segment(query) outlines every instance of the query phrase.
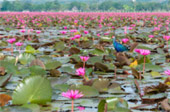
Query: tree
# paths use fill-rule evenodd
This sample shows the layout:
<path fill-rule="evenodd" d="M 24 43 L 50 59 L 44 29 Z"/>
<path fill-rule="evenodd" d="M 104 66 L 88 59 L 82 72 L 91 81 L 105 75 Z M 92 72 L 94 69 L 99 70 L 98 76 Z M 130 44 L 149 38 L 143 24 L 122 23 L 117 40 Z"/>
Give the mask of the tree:
<path fill-rule="evenodd" d="M 3 0 L 1 10 L 4 11 L 10 11 L 12 9 L 12 5 L 11 2 L 7 1 L 8 0 Z"/>

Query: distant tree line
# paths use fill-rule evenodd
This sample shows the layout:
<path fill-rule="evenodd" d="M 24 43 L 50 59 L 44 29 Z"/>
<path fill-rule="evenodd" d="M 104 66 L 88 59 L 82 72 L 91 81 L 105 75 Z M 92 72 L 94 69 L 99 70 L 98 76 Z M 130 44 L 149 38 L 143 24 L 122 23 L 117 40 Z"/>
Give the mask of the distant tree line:
<path fill-rule="evenodd" d="M 2 11 L 57 11 L 74 10 L 72 9 L 79 11 L 132 11 L 130 12 L 137 11 L 159 11 L 157 10 L 164 11 L 169 11 L 170 7 L 170 0 L 165 1 L 160 3 L 158 2 L 134 2 L 130 1 L 124 2 L 118 2 L 110 0 L 106 0 L 102 2 L 98 2 L 94 3 L 95 2 L 90 3 L 80 2 L 62 3 L 59 3 L 58 0 L 50 1 L 44 3 L 36 4 L 31 2 L 31 0 L 18 0 L 12 1 L 4 0 L 0 5 L 1 6 L 0 9 Z"/>

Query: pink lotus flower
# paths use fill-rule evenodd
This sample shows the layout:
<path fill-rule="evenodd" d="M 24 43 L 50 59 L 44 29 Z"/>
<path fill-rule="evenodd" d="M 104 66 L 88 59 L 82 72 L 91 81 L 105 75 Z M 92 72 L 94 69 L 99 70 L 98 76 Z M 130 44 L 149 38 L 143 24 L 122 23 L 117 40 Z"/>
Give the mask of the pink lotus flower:
<path fill-rule="evenodd" d="M 74 20 L 74 23 L 77 24 L 78 22 L 78 20 Z"/>
<path fill-rule="evenodd" d="M 129 25 L 132 27 L 136 27 L 136 24 L 131 24 L 133 25 Z"/>
<path fill-rule="evenodd" d="M 159 31 L 160 29 L 160 27 L 153 27 L 155 28 L 151 31 Z"/>
<path fill-rule="evenodd" d="M 147 37 L 152 38 L 154 37 L 154 35 L 150 35 Z"/>
<path fill-rule="evenodd" d="M 89 56 L 80 56 L 80 59 L 84 62 L 86 62 L 89 58 Z"/>
<path fill-rule="evenodd" d="M 60 31 L 61 34 L 66 34 L 68 32 L 66 31 Z"/>
<path fill-rule="evenodd" d="M 77 30 L 75 29 L 72 30 L 69 31 L 73 33 L 77 32 Z"/>
<path fill-rule="evenodd" d="M 150 50 L 142 49 L 135 49 L 134 51 L 140 54 L 145 56 L 150 54 L 151 53 Z"/>
<path fill-rule="evenodd" d="M 127 38 L 126 38 L 122 39 L 123 44 L 124 43 L 126 43 L 130 40 Z"/>
<path fill-rule="evenodd" d="M 36 33 L 39 34 L 42 32 L 39 30 L 37 30 Z"/>
<path fill-rule="evenodd" d="M 104 35 L 109 35 L 109 33 L 104 33 Z"/>
<path fill-rule="evenodd" d="M 163 72 L 167 75 L 170 75 L 170 70 L 167 70 Z"/>
<path fill-rule="evenodd" d="M 100 35 L 101 34 L 97 34 L 98 38 Z"/>
<path fill-rule="evenodd" d="M 132 30 L 133 28 L 134 27 L 129 27 L 128 30 Z"/>
<path fill-rule="evenodd" d="M 72 108 L 71 112 L 74 112 L 74 100 L 80 98 L 84 96 L 81 92 L 78 91 L 80 90 L 69 90 L 66 92 L 62 92 L 62 96 L 63 96 L 72 100 Z"/>
<path fill-rule="evenodd" d="M 143 75 L 145 72 L 145 67 L 146 55 L 149 55 L 151 53 L 150 50 L 144 49 L 135 49 L 135 53 L 136 52 L 144 56 L 144 60 L 143 64 L 144 62 L 143 67 Z M 141 78 L 141 74 L 140 73 L 139 79 L 141 80 L 142 76 Z"/>
<path fill-rule="evenodd" d="M 163 37 L 167 42 L 170 38 L 170 36 L 163 36 Z"/>
<path fill-rule="evenodd" d="M 142 49 L 135 49 L 134 51 L 138 53 L 140 53 L 140 50 Z"/>
<path fill-rule="evenodd" d="M 112 30 L 113 29 L 116 27 L 112 26 Z"/>
<path fill-rule="evenodd" d="M 70 40 L 75 40 L 77 38 L 73 37 L 70 37 Z"/>
<path fill-rule="evenodd" d="M 25 29 L 21 29 L 20 31 L 21 33 L 25 33 L 27 31 Z"/>
<path fill-rule="evenodd" d="M 81 36 L 82 35 L 75 35 L 74 38 L 79 39 Z"/>
<path fill-rule="evenodd" d="M 22 42 L 18 42 L 14 44 L 17 46 L 22 46 L 24 44 Z"/>
<path fill-rule="evenodd" d="M 66 92 L 62 92 L 62 96 L 63 96 L 72 100 L 74 100 L 80 98 L 84 96 L 81 92 L 78 91 L 80 90 L 69 90 Z"/>
<path fill-rule="evenodd" d="M 150 54 L 151 53 L 150 50 L 142 49 L 140 49 L 140 54 L 145 56 Z"/>
<path fill-rule="evenodd" d="M 84 31 L 84 34 L 88 34 L 89 32 L 88 31 Z"/>
<path fill-rule="evenodd" d="M 28 29 L 28 33 L 33 32 L 33 29 Z"/>
<path fill-rule="evenodd" d="M 80 69 L 76 69 L 76 75 L 83 76 L 84 78 L 85 72 L 85 68 L 78 68 Z"/>
<path fill-rule="evenodd" d="M 10 39 L 8 39 L 7 42 L 11 44 L 12 44 L 17 40 L 14 38 Z"/>
<path fill-rule="evenodd" d="M 67 28 L 67 26 L 64 26 L 65 31 Z"/>

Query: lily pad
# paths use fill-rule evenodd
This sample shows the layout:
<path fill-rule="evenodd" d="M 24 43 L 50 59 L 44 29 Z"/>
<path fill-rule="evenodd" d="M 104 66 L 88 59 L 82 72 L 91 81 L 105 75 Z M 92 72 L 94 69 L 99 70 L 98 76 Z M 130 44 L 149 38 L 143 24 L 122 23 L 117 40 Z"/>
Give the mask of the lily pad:
<path fill-rule="evenodd" d="M 82 95 L 83 93 L 85 97 L 87 97 L 98 96 L 99 94 L 99 92 L 97 91 L 98 90 L 93 87 L 81 85 L 78 86 L 72 86 L 71 89 L 76 89 L 82 92 Z"/>
<path fill-rule="evenodd" d="M 24 54 L 20 54 L 18 58 L 19 62 L 22 64 L 26 64 L 31 63 L 31 60 L 32 62 L 35 58 L 32 54 L 26 53 L 22 53 Z"/>
<path fill-rule="evenodd" d="M 45 66 L 47 70 L 54 69 L 60 67 L 62 65 L 61 62 L 57 61 L 50 61 L 46 63 L 45 62 Z"/>
<path fill-rule="evenodd" d="M 12 99 L 12 103 L 15 104 L 25 104 L 30 103 L 45 104 L 46 102 L 50 102 L 51 100 L 52 94 L 52 90 L 51 85 L 49 80 L 44 77 L 38 75 L 36 76 L 32 76 L 27 78 L 21 82 L 19 84 L 16 88 L 14 92 L 13 91 Z"/>

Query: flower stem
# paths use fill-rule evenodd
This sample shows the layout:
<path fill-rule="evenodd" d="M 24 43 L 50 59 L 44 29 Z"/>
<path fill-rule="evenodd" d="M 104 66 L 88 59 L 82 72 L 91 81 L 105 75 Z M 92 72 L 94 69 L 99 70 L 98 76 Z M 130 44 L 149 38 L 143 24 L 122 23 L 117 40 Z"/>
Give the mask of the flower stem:
<path fill-rule="evenodd" d="M 80 40 L 78 40 L 78 45 L 80 48 Z"/>
<path fill-rule="evenodd" d="M 168 40 L 167 42 L 167 53 L 168 51 Z"/>
<path fill-rule="evenodd" d="M 143 68 L 143 76 L 145 72 L 145 65 L 146 57 L 144 55 L 144 59 Z M 141 75 L 140 78 L 141 80 Z"/>
<path fill-rule="evenodd" d="M 11 51 L 12 49 L 11 53 L 13 56 L 13 44 L 11 44 Z"/>
<path fill-rule="evenodd" d="M 70 112 L 74 112 L 74 100 L 72 100 L 72 111 Z"/>
<path fill-rule="evenodd" d="M 19 49 L 19 56 L 21 54 L 21 50 L 19 46 L 18 51 Z"/>
<path fill-rule="evenodd" d="M 83 61 L 83 68 L 85 68 L 85 61 Z"/>

